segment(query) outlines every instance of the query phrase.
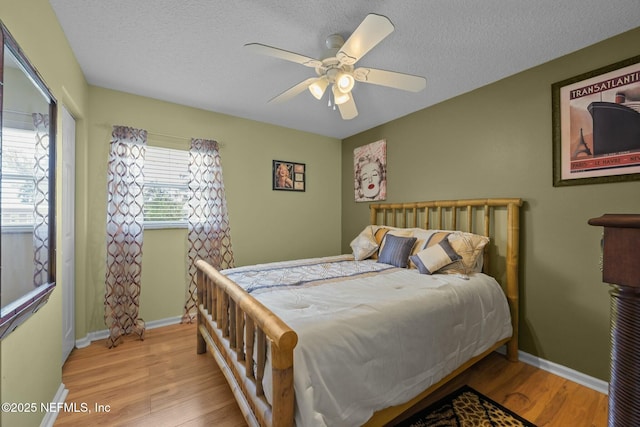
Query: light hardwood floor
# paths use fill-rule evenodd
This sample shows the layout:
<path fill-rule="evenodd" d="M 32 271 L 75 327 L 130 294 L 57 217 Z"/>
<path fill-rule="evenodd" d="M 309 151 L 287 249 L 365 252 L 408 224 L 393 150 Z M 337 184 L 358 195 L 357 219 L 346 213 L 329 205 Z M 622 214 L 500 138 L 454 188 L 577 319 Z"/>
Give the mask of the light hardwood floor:
<path fill-rule="evenodd" d="M 128 336 L 117 348 L 107 349 L 104 341 L 96 341 L 86 348 L 74 350 L 63 367 L 63 382 L 69 391 L 66 401 L 69 410 L 75 405 L 77 412 L 67 410 L 59 413 L 55 426 L 77 426 L 82 425 L 103 426 L 206 426 L 229 427 L 246 425 L 223 375 L 210 354 L 196 355 L 195 325 L 173 325 L 146 331 L 144 342 Z M 465 383 L 539 426 L 603 427 L 607 425 L 607 396 L 521 362 L 511 364 L 501 355 L 494 353 L 441 389 L 430 399 L 419 406 L 425 406 Z"/>

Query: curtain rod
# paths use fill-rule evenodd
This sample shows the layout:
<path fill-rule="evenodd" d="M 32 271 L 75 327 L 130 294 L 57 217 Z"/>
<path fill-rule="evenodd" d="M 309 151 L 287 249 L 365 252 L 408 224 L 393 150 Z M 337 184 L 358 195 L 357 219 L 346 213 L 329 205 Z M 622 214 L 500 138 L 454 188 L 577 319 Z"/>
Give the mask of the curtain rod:
<path fill-rule="evenodd" d="M 147 135 L 166 138 L 181 141 L 185 141 L 190 142 L 192 138 L 191 137 L 187 137 L 157 132 L 147 130 Z M 112 129 L 114 125 L 106 124 L 104 126 L 109 129 Z M 219 147 L 224 147 L 224 144 L 216 140 L 216 143 L 217 141 Z M 200 138 L 203 139 L 211 139 L 209 138 Z M 124 125 L 122 126 L 126 126 L 128 125 Z M 194 138 L 197 139 L 199 138 Z"/>
<path fill-rule="evenodd" d="M 179 136 L 168 134 L 159 133 L 157 132 L 147 131 L 147 135 L 172 139 L 183 141 L 187 141 L 189 142 L 193 139 L 197 139 L 199 138 L 195 138 Z M 221 148 L 225 145 L 221 143 L 217 141 L 216 141 L 219 147 Z M 209 138 L 200 138 L 203 139 L 211 139 Z"/>
<path fill-rule="evenodd" d="M 190 141 L 191 139 L 190 137 L 186 137 L 173 135 L 160 133 L 149 131 L 147 131 L 147 135 L 158 136 L 173 139 L 179 140 Z"/>

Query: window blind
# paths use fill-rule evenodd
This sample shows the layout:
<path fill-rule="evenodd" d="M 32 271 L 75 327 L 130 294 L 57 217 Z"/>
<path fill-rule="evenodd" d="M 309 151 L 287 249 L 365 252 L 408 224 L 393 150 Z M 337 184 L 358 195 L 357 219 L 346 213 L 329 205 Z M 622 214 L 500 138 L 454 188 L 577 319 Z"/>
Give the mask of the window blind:
<path fill-rule="evenodd" d="M 34 208 L 35 186 L 34 170 L 35 166 L 36 137 L 34 131 L 7 127 L 2 127 L 2 156 L 1 197 L 0 208 L 2 212 L 2 228 L 15 229 L 34 226 Z"/>
<path fill-rule="evenodd" d="M 189 168 L 189 151 L 173 149 L 154 146 L 147 146 L 145 157 L 144 170 L 145 180 L 143 193 L 144 199 L 144 215 L 145 227 L 157 228 L 170 227 L 179 227 L 187 225 L 187 211 Z"/>

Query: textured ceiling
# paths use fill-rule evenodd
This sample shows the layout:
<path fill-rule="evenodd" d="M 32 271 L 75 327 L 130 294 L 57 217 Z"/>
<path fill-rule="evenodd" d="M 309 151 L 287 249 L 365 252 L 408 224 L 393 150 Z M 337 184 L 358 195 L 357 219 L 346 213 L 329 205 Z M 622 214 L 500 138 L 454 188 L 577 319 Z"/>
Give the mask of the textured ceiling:
<path fill-rule="evenodd" d="M 344 138 L 464 93 L 640 26 L 640 0 L 462 0 L 398 1 L 354 0 L 338 2 L 327 0 L 306 1 L 280 0 L 276 2 L 203 0 L 49 0 L 89 83 L 93 85 L 333 137 Z M 396 29 L 359 61 L 357 65 L 424 76 L 427 80 L 427 88 L 419 94 L 358 82 L 352 92 L 360 114 L 352 120 L 342 120 L 338 111 L 327 107 L 327 95 L 319 102 L 307 90 L 284 104 L 268 104 L 268 100 L 301 81 L 316 75 L 313 69 L 275 58 L 253 54 L 242 48 L 245 43 L 258 42 L 315 58 L 321 58 L 327 36 L 337 33 L 347 38 L 369 12 L 389 17 Z"/>

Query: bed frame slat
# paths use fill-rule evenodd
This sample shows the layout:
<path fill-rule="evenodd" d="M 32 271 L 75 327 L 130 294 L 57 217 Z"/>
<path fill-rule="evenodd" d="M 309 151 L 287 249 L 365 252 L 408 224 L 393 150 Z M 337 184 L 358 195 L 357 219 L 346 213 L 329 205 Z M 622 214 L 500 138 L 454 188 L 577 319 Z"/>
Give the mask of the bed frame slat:
<path fill-rule="evenodd" d="M 255 328 L 253 320 L 251 317 L 247 316 L 245 324 L 246 338 L 246 347 L 245 368 L 247 373 L 247 377 L 251 379 L 255 378 L 253 369 L 254 357 Z"/>

